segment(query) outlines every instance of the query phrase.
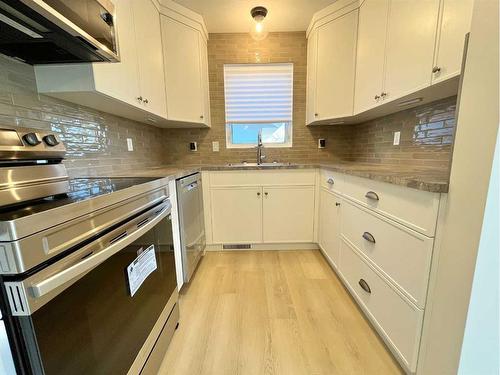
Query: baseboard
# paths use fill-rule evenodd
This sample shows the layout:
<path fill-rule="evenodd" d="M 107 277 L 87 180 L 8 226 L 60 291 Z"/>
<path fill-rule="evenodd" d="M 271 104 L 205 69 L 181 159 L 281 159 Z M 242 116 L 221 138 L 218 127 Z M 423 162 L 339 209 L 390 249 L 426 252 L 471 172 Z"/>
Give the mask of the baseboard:
<path fill-rule="evenodd" d="M 318 244 L 314 243 L 274 243 L 272 244 L 250 244 L 249 248 L 239 249 L 223 248 L 223 244 L 207 244 L 205 250 L 206 251 L 254 251 L 256 250 L 261 251 L 284 250 L 315 250 L 319 249 Z"/>

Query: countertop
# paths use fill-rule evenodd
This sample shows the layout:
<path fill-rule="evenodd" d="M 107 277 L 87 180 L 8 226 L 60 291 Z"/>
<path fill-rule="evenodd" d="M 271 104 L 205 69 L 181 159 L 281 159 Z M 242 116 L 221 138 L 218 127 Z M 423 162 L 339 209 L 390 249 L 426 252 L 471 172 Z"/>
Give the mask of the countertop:
<path fill-rule="evenodd" d="M 449 185 L 449 172 L 446 170 L 425 168 L 414 166 L 370 164 L 362 163 L 321 163 L 317 164 L 291 164 L 258 166 L 254 165 L 245 166 L 241 165 L 236 166 L 222 165 L 180 166 L 173 166 L 169 165 L 146 168 L 140 170 L 115 172 L 111 177 L 167 177 L 171 179 L 176 179 L 194 173 L 201 171 L 249 170 L 299 169 L 323 168 L 329 170 L 375 180 L 394 184 L 424 191 L 439 193 L 447 193 Z"/>

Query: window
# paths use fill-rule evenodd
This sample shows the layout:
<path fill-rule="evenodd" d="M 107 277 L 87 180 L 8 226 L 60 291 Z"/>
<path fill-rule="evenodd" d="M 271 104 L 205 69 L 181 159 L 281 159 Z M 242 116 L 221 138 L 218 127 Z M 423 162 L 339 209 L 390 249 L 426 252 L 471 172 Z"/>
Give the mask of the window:
<path fill-rule="evenodd" d="M 292 147 L 293 77 L 293 64 L 289 63 L 282 64 L 224 64 L 225 103 L 226 125 L 226 142 L 228 148 L 246 148 L 256 146 L 258 133 L 261 132 L 264 145 L 268 147 Z"/>

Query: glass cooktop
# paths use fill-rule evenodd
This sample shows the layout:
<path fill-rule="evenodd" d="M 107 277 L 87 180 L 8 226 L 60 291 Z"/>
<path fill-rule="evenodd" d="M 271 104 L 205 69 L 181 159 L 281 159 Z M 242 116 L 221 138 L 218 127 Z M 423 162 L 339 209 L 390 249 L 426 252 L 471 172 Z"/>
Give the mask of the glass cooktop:
<path fill-rule="evenodd" d="M 8 221 L 18 219 L 22 217 L 60 207 L 69 204 L 93 198 L 99 196 L 115 192 L 137 185 L 156 180 L 159 178 L 140 177 L 142 178 L 78 178 L 69 180 L 69 192 L 65 194 L 41 199 L 14 206 L 4 207 L 0 209 L 0 221 Z"/>

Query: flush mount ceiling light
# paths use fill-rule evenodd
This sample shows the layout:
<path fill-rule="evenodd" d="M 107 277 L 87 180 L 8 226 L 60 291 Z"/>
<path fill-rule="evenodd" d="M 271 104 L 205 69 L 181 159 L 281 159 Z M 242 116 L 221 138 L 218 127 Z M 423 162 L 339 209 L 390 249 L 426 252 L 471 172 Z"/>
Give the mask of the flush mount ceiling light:
<path fill-rule="evenodd" d="M 262 6 L 253 7 L 250 13 L 255 22 L 255 23 L 252 27 L 250 33 L 254 40 L 258 41 L 262 40 L 266 38 L 268 34 L 267 28 L 265 27 L 264 20 L 268 12 L 266 8 Z"/>

